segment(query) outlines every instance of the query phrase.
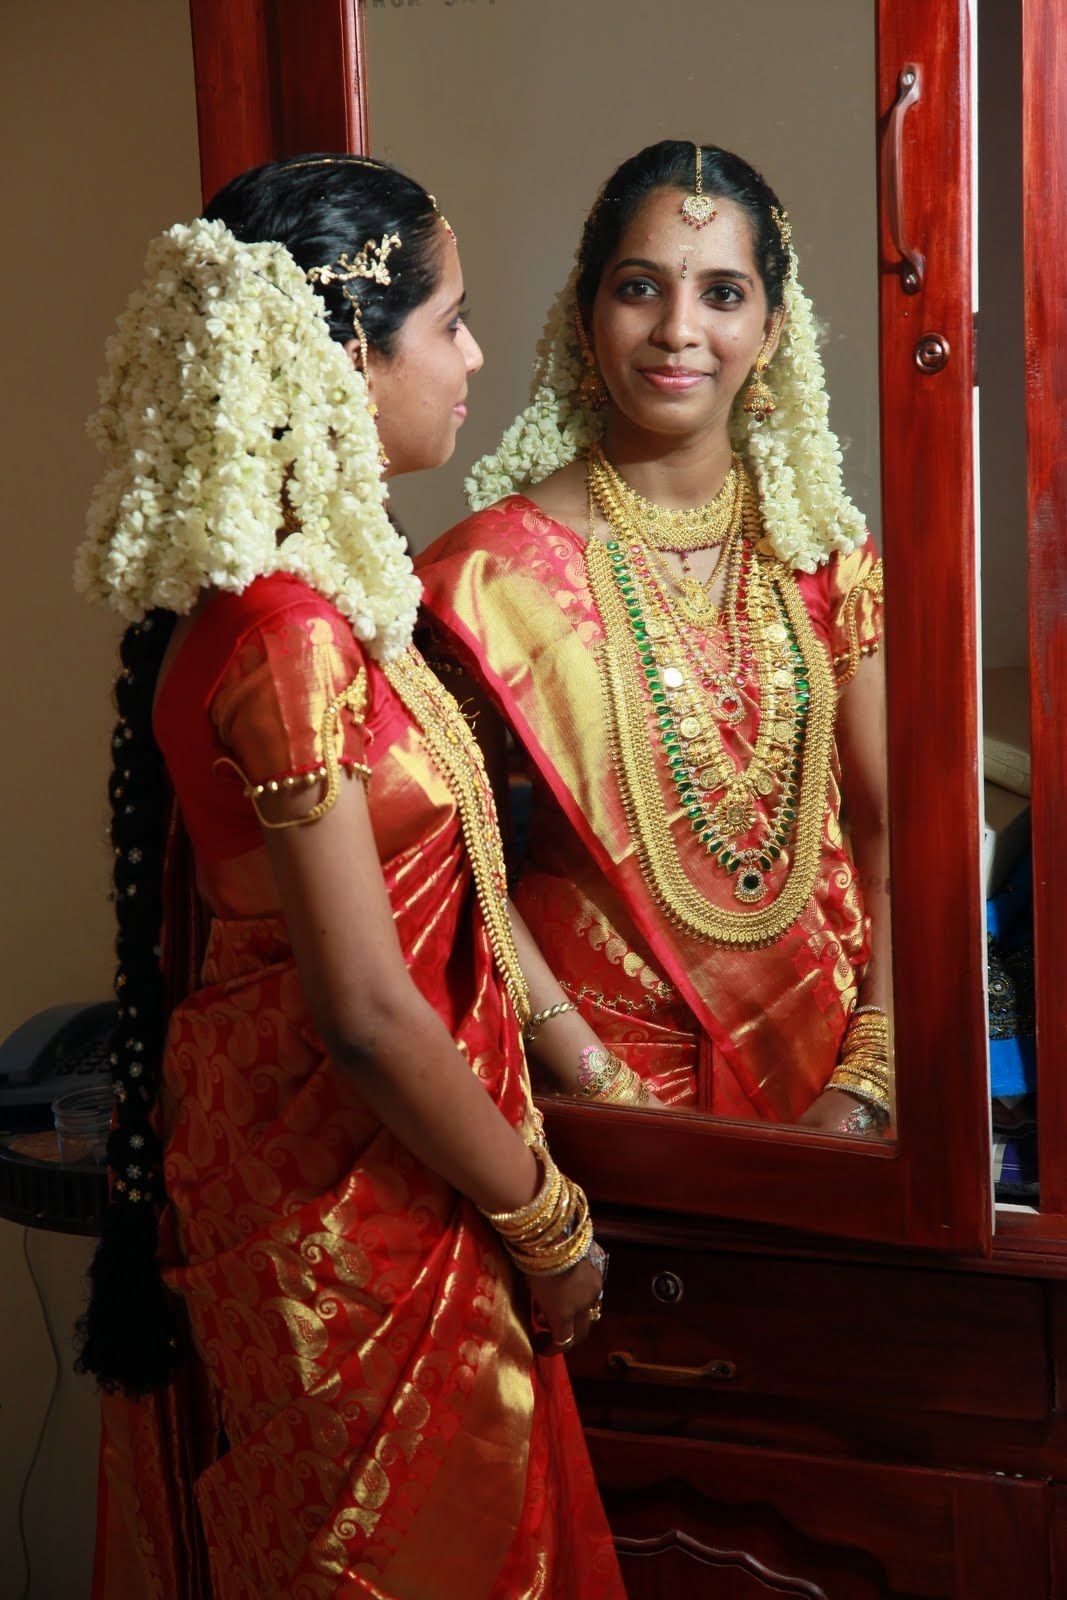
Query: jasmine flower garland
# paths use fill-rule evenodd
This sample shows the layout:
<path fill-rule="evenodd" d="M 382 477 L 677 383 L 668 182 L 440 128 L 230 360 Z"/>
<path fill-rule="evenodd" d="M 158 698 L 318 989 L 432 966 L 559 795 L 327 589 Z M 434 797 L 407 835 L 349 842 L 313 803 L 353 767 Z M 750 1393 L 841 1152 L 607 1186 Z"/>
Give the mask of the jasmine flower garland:
<path fill-rule="evenodd" d="M 781 341 L 765 375 L 775 394 L 776 410 L 762 423 L 743 413 L 739 394 L 731 423 L 734 449 L 747 461 L 758 488 L 765 535 L 778 559 L 795 570 L 812 572 L 835 551 L 849 552 L 862 543 L 866 533 L 864 519 L 845 491 L 841 479 L 842 451 L 828 424 L 828 403 L 812 305 L 797 283 L 797 257 L 790 248 L 790 268 L 784 291 L 785 319 Z M 525 485 L 534 485 L 584 454 L 603 431 L 602 417 L 580 406 L 576 396 L 584 368 L 575 331 L 577 267 L 551 308 L 540 343 L 530 403 L 504 433 L 499 448 L 475 463 L 464 486 L 470 506 L 477 511 Z"/>
<path fill-rule="evenodd" d="M 143 288 L 132 296 L 107 347 L 107 372 L 100 385 L 100 407 L 87 428 L 108 463 L 91 502 L 75 569 L 75 587 L 134 621 L 154 606 L 187 613 L 207 586 L 240 592 L 258 577 L 283 570 L 303 578 L 349 619 L 356 637 L 379 659 L 396 658 L 410 642 L 421 591 L 402 541 L 389 520 L 366 384 L 342 346 L 329 336 L 324 303 L 280 243 L 241 244 L 221 222 L 196 221 L 169 229 L 148 247 Z M 279 541 L 279 529 L 296 523 L 296 530 Z"/>

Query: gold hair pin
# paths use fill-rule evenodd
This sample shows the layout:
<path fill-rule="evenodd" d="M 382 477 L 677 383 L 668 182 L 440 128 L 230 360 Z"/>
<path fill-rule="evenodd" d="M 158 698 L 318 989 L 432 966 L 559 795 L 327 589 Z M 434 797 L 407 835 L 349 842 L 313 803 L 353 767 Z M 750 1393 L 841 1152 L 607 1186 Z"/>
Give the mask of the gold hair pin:
<path fill-rule="evenodd" d="M 686 223 L 698 230 L 703 228 L 716 218 L 717 212 L 712 196 L 704 194 L 702 182 L 702 150 L 700 144 L 694 144 L 695 158 L 695 190 L 686 195 L 680 208 L 681 214 Z"/>
<path fill-rule="evenodd" d="M 352 308 L 354 334 L 359 342 L 363 372 L 366 377 L 368 369 L 368 346 L 362 323 L 362 309 L 358 296 L 351 286 L 354 280 L 364 279 L 388 287 L 393 281 L 387 263 L 392 250 L 402 248 L 400 234 L 384 234 L 380 243 L 372 239 L 367 242 L 354 258 L 346 252 L 342 253 L 335 264 L 314 267 L 306 271 L 305 276 L 309 282 L 317 282 L 324 286 L 336 283 L 342 284 L 342 292 Z"/>

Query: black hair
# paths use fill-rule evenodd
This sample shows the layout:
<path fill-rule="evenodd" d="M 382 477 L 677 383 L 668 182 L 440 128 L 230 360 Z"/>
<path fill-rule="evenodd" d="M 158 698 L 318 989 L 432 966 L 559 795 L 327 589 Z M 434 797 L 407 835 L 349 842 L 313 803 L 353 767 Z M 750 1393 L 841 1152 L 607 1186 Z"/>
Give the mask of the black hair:
<path fill-rule="evenodd" d="M 157 1107 L 169 1005 L 180 991 L 165 975 L 163 962 L 164 874 L 171 809 L 170 783 L 150 725 L 159 669 L 176 621 L 174 614 L 158 609 L 125 631 L 121 644 L 109 788 L 116 936 L 118 1020 L 110 1047 L 115 1113 L 108 1144 L 111 1193 L 90 1275 L 90 1301 L 78 1328 L 77 1370 L 93 1374 L 103 1389 L 142 1395 L 168 1383 L 182 1354 L 182 1316 L 159 1274 L 158 1218 L 165 1196 Z M 300 157 L 259 167 L 237 176 L 215 196 L 204 213 L 208 220 L 222 220 L 241 242 L 281 242 L 301 267 L 328 266 L 395 231 L 403 241 L 389 261 L 391 284 L 357 280 L 362 323 L 369 346 L 389 357 L 405 319 L 433 293 L 439 279 L 441 223 L 434 201 L 421 186 L 382 162 L 342 155 Z M 344 344 L 354 336 L 353 308 L 339 284 L 314 285 L 327 304 L 331 337 Z M 168 907 L 168 944 L 176 946 L 176 912 Z M 168 949 L 168 967 L 186 952 Z"/>
<path fill-rule="evenodd" d="M 434 200 L 419 184 L 387 164 L 362 156 L 308 155 L 251 169 L 234 178 L 214 196 L 203 212 L 208 221 L 220 220 L 245 244 L 275 239 L 284 244 L 302 270 L 338 264 L 341 255 L 355 256 L 370 239 L 379 244 L 385 235 L 398 234 L 401 242 L 388 257 L 389 286 L 363 278 L 348 286 L 357 297 L 368 345 L 387 358 L 393 354 L 400 328 L 410 313 L 429 298 L 440 280 L 442 225 Z M 312 284 L 326 302 L 331 336 L 343 344 L 354 337 L 353 308 L 341 283 L 322 284 Z"/>
<path fill-rule="evenodd" d="M 692 193 L 696 183 L 696 146 L 690 141 L 664 140 L 643 149 L 620 165 L 606 182 L 585 223 L 579 251 L 578 303 L 586 315 L 590 310 L 606 266 L 639 205 L 655 190 L 666 188 Z M 771 311 L 781 309 L 790 259 L 773 212 L 783 213 L 779 199 L 760 174 L 744 158 L 711 144 L 701 147 L 702 189 L 709 196 L 734 202 L 745 212 L 751 228 L 755 260 Z"/>
<path fill-rule="evenodd" d="M 153 1114 L 159 1087 L 165 1025 L 164 982 L 160 954 L 163 905 L 163 868 L 170 792 L 163 761 L 151 731 L 151 708 L 161 660 L 176 620 L 173 614 L 157 610 L 125 632 L 120 648 L 121 670 L 114 689 L 118 718 L 112 737 L 112 770 L 109 784 L 117 962 L 115 989 L 119 1007 L 109 1055 L 116 1110 L 107 1146 L 112 1195 L 103 1217 L 101 1240 L 90 1269 L 91 1300 L 79 1326 L 77 1370 L 94 1374 L 103 1389 L 143 1394 L 168 1379 L 178 1357 L 177 1326 L 156 1262 L 158 1208 L 163 1198 L 162 1149 Z"/>

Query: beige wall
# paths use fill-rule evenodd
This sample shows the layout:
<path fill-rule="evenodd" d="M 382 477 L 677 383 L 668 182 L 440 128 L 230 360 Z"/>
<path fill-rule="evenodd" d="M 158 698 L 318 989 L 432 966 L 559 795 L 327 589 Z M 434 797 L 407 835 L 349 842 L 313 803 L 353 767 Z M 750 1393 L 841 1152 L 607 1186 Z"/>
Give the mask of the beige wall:
<path fill-rule="evenodd" d="M 5 469 L 6 582 L 0 588 L 0 628 L 6 665 L 0 686 L 9 778 L 0 788 L 0 833 L 3 867 L 0 889 L 0 1036 L 45 1004 L 108 996 L 111 976 L 105 786 L 116 626 L 108 615 L 90 608 L 72 592 L 71 565 L 97 460 L 82 428 L 94 403 L 106 335 L 140 275 L 146 239 L 165 225 L 197 212 L 200 198 L 187 0 L 5 0 L 0 9 L 0 103 L 4 151 L 0 251 Z"/>
<path fill-rule="evenodd" d="M 0 114 L 5 155 L 0 203 L 0 315 L 3 319 L 6 579 L 0 587 L 0 629 L 5 667 L 0 683 L 6 778 L 0 789 L 0 856 L 0 1038 L 40 1007 L 73 999 L 106 997 L 112 980 L 105 795 L 116 624 L 73 595 L 71 563 L 96 465 L 82 425 L 93 404 L 105 337 L 139 276 L 147 237 L 198 209 L 199 191 L 187 0 L 4 0 L 0 7 Z M 95 1510 L 96 1404 L 90 1384 L 73 1376 L 70 1331 L 80 1304 L 90 1242 L 0 1224 L 0 1280 L 4 1285 L 0 1360 L 0 1593 L 22 1594 L 24 1573 L 17 1528 L 18 1499 L 48 1407 L 54 1371 L 46 1324 L 57 1340 L 59 1386 L 29 1485 L 25 1515 L 33 1566 L 32 1600 L 78 1600 L 87 1593 Z"/>

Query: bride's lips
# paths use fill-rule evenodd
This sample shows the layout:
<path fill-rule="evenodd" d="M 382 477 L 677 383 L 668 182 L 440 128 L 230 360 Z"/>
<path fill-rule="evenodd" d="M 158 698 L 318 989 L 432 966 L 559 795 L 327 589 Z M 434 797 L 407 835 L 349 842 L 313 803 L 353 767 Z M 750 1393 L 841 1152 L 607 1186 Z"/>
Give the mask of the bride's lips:
<path fill-rule="evenodd" d="M 468 413 L 466 404 L 462 402 L 458 402 L 453 408 L 454 413 L 462 420 L 466 418 Z"/>
<path fill-rule="evenodd" d="M 709 374 L 699 370 L 672 367 L 639 369 L 642 378 L 655 388 L 666 393 L 680 393 L 689 391 L 708 379 Z"/>

